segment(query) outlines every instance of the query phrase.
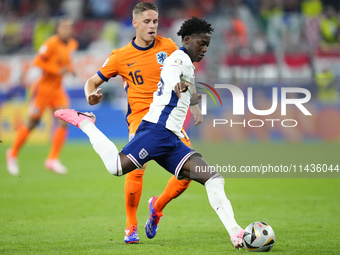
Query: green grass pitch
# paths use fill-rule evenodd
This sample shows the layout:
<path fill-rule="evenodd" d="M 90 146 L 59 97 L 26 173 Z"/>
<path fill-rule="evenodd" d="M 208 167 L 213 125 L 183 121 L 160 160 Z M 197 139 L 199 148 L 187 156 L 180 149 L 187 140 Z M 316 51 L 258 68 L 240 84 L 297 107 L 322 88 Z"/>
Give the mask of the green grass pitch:
<path fill-rule="evenodd" d="M 20 176 L 11 176 L 6 172 L 5 151 L 9 147 L 0 143 L 0 254 L 245 254 L 249 252 L 244 249 L 238 251 L 232 247 L 227 233 L 215 212 L 210 206 L 204 187 L 196 183 L 192 183 L 189 189 L 180 197 L 173 201 L 165 208 L 157 236 L 150 241 L 144 234 L 144 224 L 148 216 L 147 201 L 150 197 L 161 193 L 171 175 L 151 161 L 144 177 L 144 188 L 138 212 L 140 245 L 127 245 L 123 242 L 125 225 L 124 188 L 124 177 L 113 177 L 106 170 L 89 143 L 74 143 L 68 142 L 62 152 L 61 161 L 69 168 L 69 172 L 65 177 L 43 169 L 43 163 L 48 151 L 49 146 L 25 146 L 21 151 L 19 163 L 21 170 Z M 340 254 L 340 244 L 338 236 L 340 230 L 340 178 L 335 178 L 234 178 L 226 180 L 225 191 L 233 206 L 236 220 L 243 228 L 254 221 L 264 221 L 272 226 L 276 235 L 276 242 L 270 253 L 277 254 Z M 248 161 L 258 163 L 270 155 L 270 163 L 292 164 L 292 156 L 298 156 L 300 163 L 310 164 L 312 160 L 325 163 L 335 163 L 339 158 L 340 144 L 331 143 L 289 144 L 284 143 L 270 144 L 252 144 L 223 145 L 226 157 L 230 157 L 235 165 Z M 202 146 L 203 153 L 209 154 L 209 147 Z"/>

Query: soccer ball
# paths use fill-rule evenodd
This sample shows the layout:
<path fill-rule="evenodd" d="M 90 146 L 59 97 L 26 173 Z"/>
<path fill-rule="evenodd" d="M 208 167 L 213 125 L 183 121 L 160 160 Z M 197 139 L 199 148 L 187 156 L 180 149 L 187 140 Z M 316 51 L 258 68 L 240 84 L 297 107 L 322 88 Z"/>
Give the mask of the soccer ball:
<path fill-rule="evenodd" d="M 263 222 L 255 222 L 253 223 L 252 223 L 246 227 L 243 236 L 243 243 L 245 248 L 249 251 L 254 252 L 252 251 L 259 252 L 267 251 L 271 250 L 275 242 L 275 235 L 273 229 L 267 224 Z"/>

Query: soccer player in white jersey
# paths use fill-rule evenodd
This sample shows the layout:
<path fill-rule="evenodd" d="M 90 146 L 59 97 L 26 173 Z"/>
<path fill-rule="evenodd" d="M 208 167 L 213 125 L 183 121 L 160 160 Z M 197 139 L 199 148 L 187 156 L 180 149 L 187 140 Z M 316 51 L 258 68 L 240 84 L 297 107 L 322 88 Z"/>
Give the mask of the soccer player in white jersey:
<path fill-rule="evenodd" d="M 206 169 L 210 166 L 203 160 L 202 155 L 188 147 L 180 140 L 182 136 L 181 129 L 189 107 L 191 95 L 194 89 L 194 67 L 193 62 L 200 62 L 207 51 L 213 29 L 209 23 L 194 16 L 183 23 L 178 33 L 182 38 L 182 47 L 175 51 L 165 60 L 157 90 L 154 94 L 153 102 L 150 106 L 150 110 L 144 117 L 133 139 L 119 153 L 116 147 L 94 124 L 96 120 L 94 114 L 83 113 L 68 109 L 57 110 L 55 116 L 78 127 L 88 136 L 93 147 L 102 159 L 107 169 L 112 175 L 121 176 L 137 168 L 141 168 L 145 163 L 152 159 L 179 179 L 190 179 L 198 182 L 205 186 L 210 204 L 217 213 L 228 232 L 233 246 L 238 249 L 243 247 L 243 230 L 236 222 L 231 204 L 224 193 L 224 179 L 218 172 L 196 172 L 195 169 Z M 146 225 L 146 231 L 157 231 L 158 224 L 148 224 L 149 219 Z M 97 100 L 100 96 L 96 90 L 89 96 L 89 100 Z"/>

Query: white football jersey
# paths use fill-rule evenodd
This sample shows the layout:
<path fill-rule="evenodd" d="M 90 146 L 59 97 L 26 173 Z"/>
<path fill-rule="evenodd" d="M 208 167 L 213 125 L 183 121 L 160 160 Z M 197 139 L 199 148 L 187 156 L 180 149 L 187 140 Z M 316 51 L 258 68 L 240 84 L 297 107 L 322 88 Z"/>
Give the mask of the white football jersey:
<path fill-rule="evenodd" d="M 153 95 L 153 101 L 150 106 L 149 111 L 143 118 L 143 120 L 161 125 L 170 130 L 180 138 L 184 137 L 181 131 L 184 122 L 189 108 L 191 96 L 195 85 L 194 78 L 194 70 L 195 68 L 190 58 L 185 49 L 181 47 L 179 50 L 174 51 L 164 62 L 163 68 L 161 72 L 160 82 L 158 84 L 158 90 Z M 188 90 L 181 94 L 181 99 L 178 98 L 174 90 L 175 85 L 181 81 L 191 82 L 190 83 Z"/>

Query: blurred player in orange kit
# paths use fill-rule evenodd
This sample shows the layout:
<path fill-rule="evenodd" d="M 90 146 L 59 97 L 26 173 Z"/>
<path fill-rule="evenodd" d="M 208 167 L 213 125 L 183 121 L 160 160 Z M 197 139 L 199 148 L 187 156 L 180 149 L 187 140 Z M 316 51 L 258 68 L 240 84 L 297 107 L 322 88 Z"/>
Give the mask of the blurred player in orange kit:
<path fill-rule="evenodd" d="M 137 129 L 140 124 L 143 117 L 149 110 L 150 105 L 153 100 L 153 94 L 156 90 L 164 60 L 173 52 L 178 49 L 175 43 L 170 39 L 157 36 L 158 20 L 158 9 L 156 5 L 146 2 L 141 2 L 136 5 L 133 10 L 133 19 L 132 23 L 136 30 L 136 37 L 128 44 L 124 47 L 113 50 L 111 54 L 104 64 L 95 75 L 88 80 L 85 85 L 85 94 L 89 104 L 93 105 L 99 103 L 103 97 L 98 88 L 103 82 L 117 75 L 122 77 L 127 95 L 128 103 L 128 110 L 126 119 L 129 129 L 129 140 L 133 139 Z M 126 214 L 127 218 L 124 241 L 129 244 L 135 243 L 139 243 L 139 239 L 137 227 L 137 211 L 143 187 L 143 177 L 146 164 L 141 169 L 137 169 L 127 174 L 125 181 L 125 194 Z M 159 219 L 163 216 L 162 211 L 166 204 L 184 192 L 191 182 L 187 180 L 178 181 L 174 176 L 169 181 L 167 186 L 160 196 L 151 198 L 149 202 L 156 210 L 153 218 L 158 225 Z M 202 115 L 200 110 L 196 104 L 191 109 L 198 125 L 202 120 Z M 190 147 L 190 141 L 183 130 L 185 137 L 181 140 Z"/>
<path fill-rule="evenodd" d="M 32 85 L 30 102 L 28 112 L 28 119 L 27 123 L 22 125 L 18 128 L 14 142 L 11 148 L 6 152 L 7 168 L 10 174 L 15 175 L 19 174 L 19 168 L 17 160 L 19 151 L 27 139 L 29 134 L 37 125 L 46 107 L 52 108 L 53 112 L 57 109 L 69 107 L 69 98 L 62 85 L 62 77 L 68 72 L 75 74 L 70 55 L 74 51 L 78 49 L 78 42 L 72 38 L 73 30 L 73 21 L 66 19 L 61 19 L 58 24 L 57 29 L 57 33 L 45 41 L 39 50 L 32 63 L 43 71 L 39 80 Z M 51 149 L 45 163 L 45 167 L 50 170 L 60 174 L 65 174 L 67 171 L 66 167 L 61 164 L 58 158 L 60 152 L 67 137 L 67 123 L 58 120 L 58 126 L 55 131 L 53 136 Z"/>

